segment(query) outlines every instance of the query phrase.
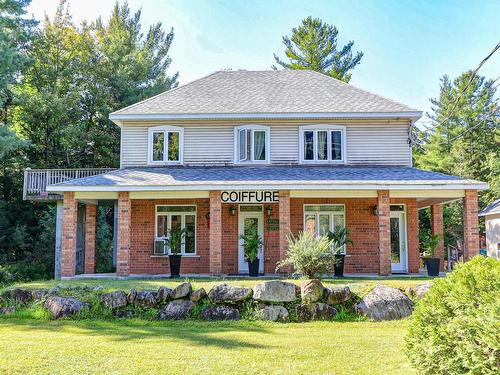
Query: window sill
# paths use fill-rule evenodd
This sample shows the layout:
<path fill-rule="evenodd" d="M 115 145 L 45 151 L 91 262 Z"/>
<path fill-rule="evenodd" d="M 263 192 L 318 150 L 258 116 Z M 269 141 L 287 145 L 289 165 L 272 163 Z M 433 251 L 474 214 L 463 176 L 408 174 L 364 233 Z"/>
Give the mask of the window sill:
<path fill-rule="evenodd" d="M 183 253 L 182 258 L 200 258 L 200 256 L 195 254 L 184 254 Z M 150 258 L 168 258 L 170 254 L 165 254 L 163 255 L 150 255 Z"/>

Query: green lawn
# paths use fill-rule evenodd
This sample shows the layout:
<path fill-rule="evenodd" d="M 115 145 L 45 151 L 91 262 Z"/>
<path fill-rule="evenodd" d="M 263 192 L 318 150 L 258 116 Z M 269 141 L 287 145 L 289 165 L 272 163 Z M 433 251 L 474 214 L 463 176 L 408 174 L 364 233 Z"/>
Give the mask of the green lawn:
<path fill-rule="evenodd" d="M 377 323 L 371 322 L 324 322 L 284 324 L 259 322 L 195 322 L 191 321 L 167 322 L 154 322 L 130 320 L 114 321 L 57 321 L 53 322 L 6 318 L 0 320 L 0 373 L 37 374 L 107 373 L 120 374 L 132 373 L 199 374 L 247 373 L 256 374 L 414 374 L 402 350 L 403 337 L 406 331 L 407 321 Z"/>

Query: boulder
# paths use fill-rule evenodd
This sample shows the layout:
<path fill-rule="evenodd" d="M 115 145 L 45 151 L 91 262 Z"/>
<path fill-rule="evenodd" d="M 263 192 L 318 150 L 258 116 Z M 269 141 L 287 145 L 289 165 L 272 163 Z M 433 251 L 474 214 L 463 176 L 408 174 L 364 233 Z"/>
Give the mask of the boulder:
<path fill-rule="evenodd" d="M 268 281 L 255 285 L 253 293 L 253 298 L 258 301 L 265 302 L 293 302 L 296 298 L 296 285 L 292 283 L 276 280 Z"/>
<path fill-rule="evenodd" d="M 412 301 L 405 294 L 399 290 L 388 286 L 379 284 L 356 305 L 356 310 L 360 313 L 376 321 L 400 319 L 411 315 L 414 305 Z"/>
<path fill-rule="evenodd" d="M 206 297 L 207 297 L 207 294 L 204 288 L 200 288 L 192 292 L 190 296 L 190 300 L 195 303 L 200 301 Z"/>
<path fill-rule="evenodd" d="M 8 300 L 13 301 L 18 304 L 25 304 L 32 301 L 33 299 L 32 292 L 29 290 L 19 288 L 15 288 L 15 289 L 6 290 L 1 296 L 2 299 L 6 301 Z"/>
<path fill-rule="evenodd" d="M 0 307 L 0 316 L 3 315 L 8 315 L 14 313 L 16 310 L 15 306 L 11 306 L 7 307 Z"/>
<path fill-rule="evenodd" d="M 301 295 L 302 303 L 307 304 L 315 303 L 321 299 L 323 295 L 324 286 L 322 284 L 320 280 L 316 279 L 310 279 L 312 280 L 307 280 L 301 283 Z"/>
<path fill-rule="evenodd" d="M 48 290 L 46 289 L 37 289 L 32 291 L 32 299 L 35 301 L 39 301 L 44 299 L 48 294 Z"/>
<path fill-rule="evenodd" d="M 179 285 L 170 292 L 171 299 L 178 299 L 187 297 L 192 291 L 192 287 L 191 283 L 187 282 L 186 282 Z"/>
<path fill-rule="evenodd" d="M 235 307 L 219 305 L 217 306 L 212 306 L 207 308 L 203 310 L 201 314 L 201 318 L 205 320 L 240 320 L 240 315 L 238 310 Z"/>
<path fill-rule="evenodd" d="M 137 290 L 132 288 L 127 296 L 127 300 L 129 304 L 130 304 L 134 303 L 137 296 Z"/>
<path fill-rule="evenodd" d="M 325 292 L 324 290 L 325 295 L 326 303 L 330 305 L 340 304 L 345 302 L 349 300 L 351 298 L 352 294 L 349 287 L 345 286 L 347 287 L 341 287 L 325 288 Z"/>
<path fill-rule="evenodd" d="M 101 296 L 101 301 L 106 308 L 114 309 L 123 307 L 127 305 L 127 294 L 123 291 L 119 290 L 111 292 L 107 293 L 106 293 Z"/>
<path fill-rule="evenodd" d="M 48 290 L 48 295 L 51 296 L 55 296 L 59 294 L 61 288 L 57 286 L 55 287 L 54 287 Z"/>
<path fill-rule="evenodd" d="M 233 303 L 242 301 L 251 298 L 253 293 L 252 289 L 243 287 L 232 286 L 228 284 L 218 284 L 211 288 L 208 294 L 208 296 L 212 302 L 217 303 Z"/>
<path fill-rule="evenodd" d="M 315 320 L 329 320 L 333 318 L 337 314 L 337 310 L 325 303 L 318 302 L 311 304 L 299 304 L 295 306 L 296 311 L 297 319 L 300 322 Z"/>
<path fill-rule="evenodd" d="M 165 303 L 170 299 L 171 295 L 172 289 L 168 288 L 169 287 L 160 286 L 157 293 L 156 298 L 157 302 L 160 303 Z"/>
<path fill-rule="evenodd" d="M 263 320 L 267 320 L 276 322 L 279 321 L 284 322 L 289 321 L 289 314 L 288 310 L 284 307 L 279 305 L 268 305 L 270 306 L 265 306 L 260 309 L 260 315 Z"/>
<path fill-rule="evenodd" d="M 57 319 L 63 317 L 67 317 L 71 316 L 75 314 L 84 308 L 88 307 L 88 304 L 82 302 L 77 299 L 72 297 L 50 296 L 45 300 L 44 306 L 51 314 L 52 319 Z"/>
<path fill-rule="evenodd" d="M 156 294 L 155 292 L 143 290 L 137 293 L 134 303 L 143 307 L 154 307 L 156 303 Z"/>
<path fill-rule="evenodd" d="M 432 283 L 423 283 L 425 284 L 420 284 L 415 287 L 415 297 L 418 299 L 422 299 L 427 293 L 430 289 L 432 285 Z"/>
<path fill-rule="evenodd" d="M 175 300 L 168 303 L 158 314 L 158 320 L 175 319 L 173 320 L 183 319 L 187 318 L 193 309 L 195 305 L 195 303 L 189 300 L 182 300 L 178 299 L 180 300 Z"/>

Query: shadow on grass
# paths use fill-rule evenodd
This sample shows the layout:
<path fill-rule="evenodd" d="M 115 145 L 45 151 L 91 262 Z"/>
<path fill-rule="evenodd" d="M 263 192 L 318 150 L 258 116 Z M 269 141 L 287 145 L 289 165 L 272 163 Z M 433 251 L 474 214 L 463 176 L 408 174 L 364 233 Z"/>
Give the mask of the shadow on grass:
<path fill-rule="evenodd" d="M 220 337 L 220 334 L 233 333 L 247 333 L 258 334 L 273 333 L 269 328 L 262 325 L 249 324 L 244 322 L 232 322 L 228 321 L 220 322 L 173 321 L 157 322 L 151 322 L 131 320 L 110 321 L 90 320 L 73 321 L 67 320 L 53 321 L 49 322 L 45 321 L 0 318 L 0 327 L 7 327 L 14 330 L 25 330 L 41 332 L 52 332 L 56 330 L 65 333 L 84 335 L 107 336 L 116 341 L 131 340 L 165 339 L 165 340 L 186 341 L 193 345 L 211 346 L 229 349 L 250 348 L 265 349 L 271 346 L 263 344 L 264 339 L 257 343 L 248 342 L 231 337 Z"/>

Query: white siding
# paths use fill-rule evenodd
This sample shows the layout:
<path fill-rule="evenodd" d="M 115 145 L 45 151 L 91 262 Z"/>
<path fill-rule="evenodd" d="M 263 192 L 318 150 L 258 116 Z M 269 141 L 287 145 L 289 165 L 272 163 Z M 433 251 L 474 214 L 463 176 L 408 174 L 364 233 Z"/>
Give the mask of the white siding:
<path fill-rule="evenodd" d="M 298 162 L 299 144 L 299 133 L 297 125 L 285 125 L 281 126 L 275 125 L 271 127 L 270 138 L 271 138 L 270 142 L 271 162 L 273 164 L 293 164 Z"/>
<path fill-rule="evenodd" d="M 221 125 L 200 125 L 196 126 L 185 126 L 184 151 L 184 164 L 205 164 L 214 163 L 218 164 L 223 163 L 228 164 L 233 162 L 234 158 L 234 147 L 233 136 L 234 138 L 233 126 Z"/>
<path fill-rule="evenodd" d="M 139 166 L 143 166 L 147 165 L 148 157 L 147 151 L 148 143 L 148 128 L 143 126 L 123 126 L 121 133 L 121 167 Z"/>

